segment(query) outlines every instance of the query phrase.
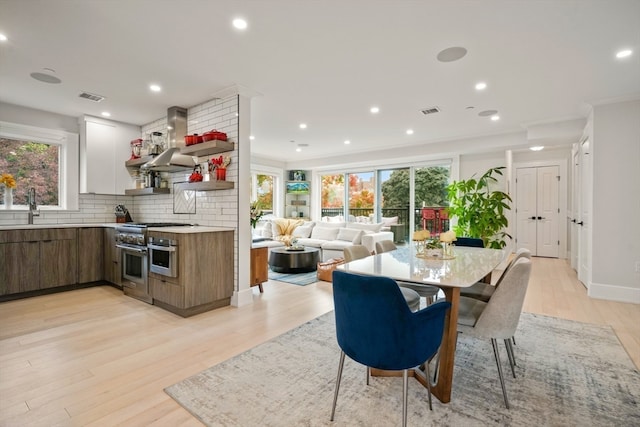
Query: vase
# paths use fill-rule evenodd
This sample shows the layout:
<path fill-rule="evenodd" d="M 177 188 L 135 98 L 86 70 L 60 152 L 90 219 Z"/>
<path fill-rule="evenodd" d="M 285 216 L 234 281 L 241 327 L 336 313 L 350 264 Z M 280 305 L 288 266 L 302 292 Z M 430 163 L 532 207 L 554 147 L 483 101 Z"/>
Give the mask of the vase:
<path fill-rule="evenodd" d="M 11 209 L 13 204 L 13 191 L 11 188 L 5 187 L 4 192 L 4 208 L 7 209 Z"/>
<path fill-rule="evenodd" d="M 216 168 L 216 179 L 220 181 L 225 181 L 226 179 L 226 168 Z"/>

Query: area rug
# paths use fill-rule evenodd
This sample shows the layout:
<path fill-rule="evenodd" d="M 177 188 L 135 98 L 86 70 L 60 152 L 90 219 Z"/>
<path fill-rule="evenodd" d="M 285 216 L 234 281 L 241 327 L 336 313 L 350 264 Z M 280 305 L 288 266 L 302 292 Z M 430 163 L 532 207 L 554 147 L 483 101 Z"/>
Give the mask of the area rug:
<path fill-rule="evenodd" d="M 511 409 L 507 410 L 504 405 L 490 342 L 460 335 L 457 348 L 452 401 L 444 405 L 434 398 L 433 411 L 428 410 L 426 389 L 413 379 L 409 382 L 408 425 L 416 426 L 640 426 L 640 375 L 610 328 L 524 313 L 516 335 L 516 379 L 511 376 L 503 344 L 501 348 Z M 331 312 L 222 363 L 169 387 L 165 391 L 192 414 L 208 426 L 392 426 L 402 424 L 402 378 L 373 377 L 367 387 L 364 367 L 346 358 L 334 423 L 329 421 L 340 350 L 335 339 L 334 314 Z"/>
<path fill-rule="evenodd" d="M 270 280 L 274 280 L 284 282 L 301 286 L 305 286 L 314 283 L 318 281 L 316 271 L 305 273 L 292 274 L 278 273 L 269 270 L 268 277 Z"/>

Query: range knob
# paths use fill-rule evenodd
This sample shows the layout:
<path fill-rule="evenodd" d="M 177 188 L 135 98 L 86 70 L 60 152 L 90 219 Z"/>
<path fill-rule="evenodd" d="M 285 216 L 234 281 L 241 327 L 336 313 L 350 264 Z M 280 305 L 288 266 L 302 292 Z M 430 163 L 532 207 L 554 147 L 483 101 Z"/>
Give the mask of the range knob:
<path fill-rule="evenodd" d="M 135 243 L 138 245 L 144 245 L 145 243 L 145 239 L 143 235 L 138 235 L 135 240 L 137 241 Z"/>

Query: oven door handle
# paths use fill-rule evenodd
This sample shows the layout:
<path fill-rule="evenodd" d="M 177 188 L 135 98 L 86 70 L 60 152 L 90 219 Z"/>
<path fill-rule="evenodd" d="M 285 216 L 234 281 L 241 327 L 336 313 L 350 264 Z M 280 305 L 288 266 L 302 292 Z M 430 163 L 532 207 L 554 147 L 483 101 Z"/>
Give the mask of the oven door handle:
<path fill-rule="evenodd" d="M 121 245 L 116 245 L 116 248 L 119 248 L 128 251 L 142 254 L 146 254 L 147 252 L 147 250 L 146 249 L 138 248 L 134 248 L 129 246 Z"/>
<path fill-rule="evenodd" d="M 174 252 L 176 251 L 176 247 L 174 246 L 165 246 L 149 244 L 148 243 L 147 247 L 152 250 L 158 250 L 170 252 Z"/>

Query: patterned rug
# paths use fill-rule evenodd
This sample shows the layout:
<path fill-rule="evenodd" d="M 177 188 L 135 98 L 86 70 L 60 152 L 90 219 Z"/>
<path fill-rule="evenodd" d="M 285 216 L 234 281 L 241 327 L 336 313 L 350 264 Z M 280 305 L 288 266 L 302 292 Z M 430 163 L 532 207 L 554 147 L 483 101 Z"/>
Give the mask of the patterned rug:
<path fill-rule="evenodd" d="M 511 376 L 503 344 L 501 349 L 511 409 L 507 410 L 504 405 L 490 342 L 459 335 L 452 400 L 449 404 L 442 404 L 434 398 L 433 411 L 428 410 L 426 389 L 410 378 L 409 384 L 408 425 L 416 426 L 640 426 L 640 375 L 610 328 L 524 313 L 516 335 L 516 380 Z M 331 312 L 166 389 L 167 393 L 207 426 L 392 426 L 401 424 L 402 378 L 373 377 L 366 387 L 364 367 L 346 358 L 334 423 L 329 421 L 339 356 L 335 335 L 334 316 Z"/>
<path fill-rule="evenodd" d="M 318 281 L 316 271 L 305 273 L 293 274 L 277 273 L 269 270 L 268 275 L 269 279 L 284 282 L 301 286 L 305 286 L 314 283 Z"/>

